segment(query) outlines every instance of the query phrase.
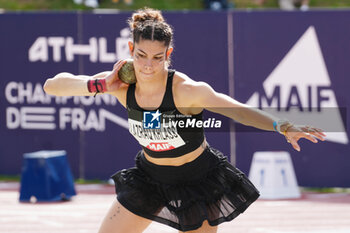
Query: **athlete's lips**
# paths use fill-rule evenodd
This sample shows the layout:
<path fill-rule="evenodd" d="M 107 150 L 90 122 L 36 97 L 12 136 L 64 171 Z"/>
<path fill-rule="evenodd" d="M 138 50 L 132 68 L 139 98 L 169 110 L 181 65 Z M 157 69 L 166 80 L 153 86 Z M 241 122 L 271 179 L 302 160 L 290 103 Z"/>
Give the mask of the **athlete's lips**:
<path fill-rule="evenodd" d="M 151 73 L 147 73 L 140 71 L 140 73 L 142 73 L 144 75 L 149 76 L 155 74 L 153 72 Z"/>

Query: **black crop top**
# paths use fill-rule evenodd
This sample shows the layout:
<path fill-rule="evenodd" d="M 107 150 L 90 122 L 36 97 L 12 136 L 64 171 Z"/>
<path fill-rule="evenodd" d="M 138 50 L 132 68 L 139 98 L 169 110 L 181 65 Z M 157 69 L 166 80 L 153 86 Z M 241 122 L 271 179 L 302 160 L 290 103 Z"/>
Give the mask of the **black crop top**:
<path fill-rule="evenodd" d="M 138 141 L 146 153 L 150 156 L 156 158 L 169 158 L 178 157 L 195 150 L 201 145 L 204 139 L 204 131 L 200 124 L 197 124 L 198 121 L 202 121 L 202 112 L 195 115 L 184 115 L 178 111 L 174 103 L 172 89 L 173 78 L 175 71 L 169 69 L 165 93 L 161 104 L 159 108 L 155 110 L 146 110 L 141 108 L 137 103 L 135 97 L 135 84 L 130 84 L 127 93 L 127 107 L 128 115 L 129 131 Z"/>

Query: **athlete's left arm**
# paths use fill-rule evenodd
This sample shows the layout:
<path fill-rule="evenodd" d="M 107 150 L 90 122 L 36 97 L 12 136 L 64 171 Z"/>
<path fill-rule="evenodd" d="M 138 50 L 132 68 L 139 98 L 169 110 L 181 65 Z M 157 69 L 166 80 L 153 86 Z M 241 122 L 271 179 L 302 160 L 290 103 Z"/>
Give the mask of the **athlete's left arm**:
<path fill-rule="evenodd" d="M 236 100 L 225 94 L 216 92 L 211 86 L 204 82 L 197 82 L 192 88 L 192 106 L 197 107 L 204 108 L 208 110 L 228 117 L 242 124 L 265 130 L 274 131 L 273 122 L 278 120 L 277 118 L 259 109 L 251 107 Z M 297 142 L 301 138 L 305 138 L 317 144 L 317 139 L 324 141 L 325 134 L 319 129 L 307 126 L 285 124 L 281 126 L 281 132 L 286 131 L 286 138 L 292 145 L 294 149 L 300 151 L 300 148 Z"/>

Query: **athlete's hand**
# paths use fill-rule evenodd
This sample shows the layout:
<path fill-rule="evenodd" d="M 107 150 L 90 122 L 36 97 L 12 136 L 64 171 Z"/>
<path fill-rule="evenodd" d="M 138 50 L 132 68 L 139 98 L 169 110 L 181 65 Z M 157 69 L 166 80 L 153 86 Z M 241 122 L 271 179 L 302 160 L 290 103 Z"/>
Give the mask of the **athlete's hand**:
<path fill-rule="evenodd" d="M 105 81 L 106 79 L 107 91 L 109 92 L 113 92 L 121 88 L 122 87 L 130 85 L 121 81 L 118 76 L 118 72 L 122 66 L 126 63 L 126 60 L 119 60 L 118 62 L 114 64 L 113 69 L 113 70 L 110 74 L 106 76 Z"/>
<path fill-rule="evenodd" d="M 326 136 L 322 130 L 314 127 L 302 125 L 294 125 L 289 127 L 286 131 L 285 136 L 288 142 L 292 145 L 295 150 L 300 151 L 300 147 L 298 143 L 299 138 L 304 138 L 312 142 L 316 143 L 318 142 L 317 138 L 318 139 L 322 141 L 325 141 L 325 136 Z"/>

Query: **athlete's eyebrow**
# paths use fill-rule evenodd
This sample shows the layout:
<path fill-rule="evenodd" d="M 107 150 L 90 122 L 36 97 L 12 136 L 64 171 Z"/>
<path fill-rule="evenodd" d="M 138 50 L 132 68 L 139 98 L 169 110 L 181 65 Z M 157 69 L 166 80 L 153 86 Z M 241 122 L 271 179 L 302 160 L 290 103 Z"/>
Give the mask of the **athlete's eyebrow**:
<path fill-rule="evenodd" d="M 161 52 L 156 54 L 153 56 L 162 55 L 163 55 L 163 52 Z M 147 53 L 140 49 L 136 49 L 139 51 L 145 54 L 147 54 Z"/>

